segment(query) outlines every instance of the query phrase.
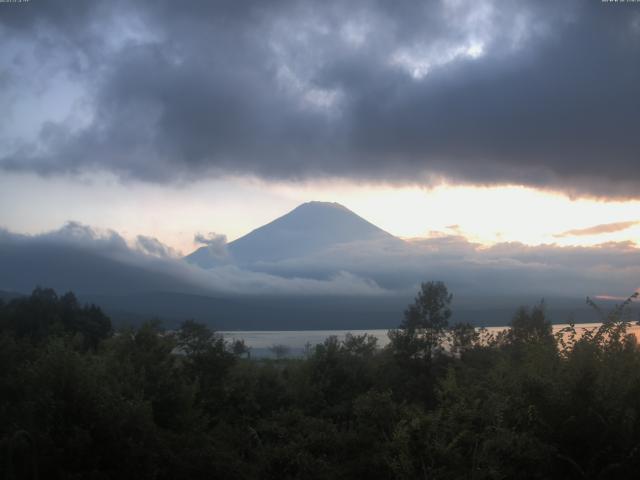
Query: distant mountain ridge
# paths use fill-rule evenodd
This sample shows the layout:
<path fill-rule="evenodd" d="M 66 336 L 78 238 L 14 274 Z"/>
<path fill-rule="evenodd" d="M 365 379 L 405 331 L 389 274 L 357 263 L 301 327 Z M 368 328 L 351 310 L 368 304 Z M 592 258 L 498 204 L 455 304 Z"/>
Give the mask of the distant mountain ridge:
<path fill-rule="evenodd" d="M 129 294 L 147 291 L 166 291 L 200 293 L 204 290 L 197 282 L 175 272 L 159 269 L 150 263 L 140 264 L 124 259 L 120 260 L 94 250 L 90 250 L 67 244 L 52 243 L 35 246 L 31 243 L 17 244 L 0 246 L 0 286 L 4 292 L 0 297 L 10 298 L 14 292 L 29 293 L 37 286 L 49 287 L 63 293 L 72 290 L 76 293 Z"/>
<path fill-rule="evenodd" d="M 238 265 L 245 266 L 260 262 L 275 262 L 291 258 L 303 257 L 327 250 L 341 244 L 355 242 L 386 240 L 392 242 L 401 242 L 403 241 L 376 226 L 338 203 L 312 201 L 299 206 L 290 212 L 232 242 L 227 245 L 231 260 Z M 203 246 L 184 258 L 188 261 L 204 268 L 211 268 L 219 264 L 219 259 L 211 254 L 208 247 Z"/>
<path fill-rule="evenodd" d="M 0 290 L 0 301 L 2 301 L 7 302 L 16 298 L 20 298 L 25 294 L 17 292 Z"/>

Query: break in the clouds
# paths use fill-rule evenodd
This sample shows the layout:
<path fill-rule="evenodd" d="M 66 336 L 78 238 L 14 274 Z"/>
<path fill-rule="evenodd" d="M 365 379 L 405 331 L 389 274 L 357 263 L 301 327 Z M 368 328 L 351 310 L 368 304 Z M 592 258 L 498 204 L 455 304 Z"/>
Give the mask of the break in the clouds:
<path fill-rule="evenodd" d="M 554 235 L 558 238 L 578 236 L 597 235 L 622 231 L 630 228 L 640 223 L 639 221 L 626 221 L 624 222 L 616 222 L 596 225 L 591 227 L 570 230 Z"/>
<path fill-rule="evenodd" d="M 513 183 L 603 197 L 639 197 L 640 175 L 638 168 L 640 109 L 640 6 L 588 0 L 527 2 L 467 1 L 386 2 L 281 0 L 276 2 L 34 1 L 18 4 L 0 3 L 0 30 L 4 42 L 0 60 L 0 100 L 2 107 L 0 166 L 5 169 L 47 173 L 101 170 L 148 181 L 173 182 L 227 174 L 246 174 L 285 180 L 324 177 L 404 183 L 432 184 L 441 180 L 479 184 Z"/>

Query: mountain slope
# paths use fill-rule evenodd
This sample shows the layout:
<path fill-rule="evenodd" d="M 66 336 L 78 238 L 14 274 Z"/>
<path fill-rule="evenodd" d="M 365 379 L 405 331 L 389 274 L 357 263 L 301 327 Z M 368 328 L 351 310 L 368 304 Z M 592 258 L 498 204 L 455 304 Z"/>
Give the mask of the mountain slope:
<path fill-rule="evenodd" d="M 369 222 L 338 203 L 318 202 L 310 202 L 301 205 L 285 215 L 228 244 L 228 250 L 234 262 L 239 265 L 250 265 L 257 262 L 271 262 L 311 255 L 344 243 L 383 240 L 395 242 L 400 240 Z M 208 253 L 208 247 L 202 247 L 184 258 L 190 262 L 208 269 L 216 264 L 216 259 Z"/>
<path fill-rule="evenodd" d="M 195 280 L 191 281 L 187 275 L 172 272 L 151 260 L 143 263 L 128 259 L 119 260 L 110 256 L 91 249 L 65 244 L 38 242 L 0 243 L 0 289 L 26 293 L 39 285 L 53 288 L 60 292 L 72 290 L 77 293 L 127 294 L 152 291 L 197 292 L 202 291 Z"/>

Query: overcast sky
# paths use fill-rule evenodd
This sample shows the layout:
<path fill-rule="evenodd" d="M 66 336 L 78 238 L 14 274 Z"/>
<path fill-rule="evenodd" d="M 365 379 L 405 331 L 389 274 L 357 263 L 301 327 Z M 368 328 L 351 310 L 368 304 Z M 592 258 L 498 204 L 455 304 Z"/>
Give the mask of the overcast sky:
<path fill-rule="evenodd" d="M 0 3 L 0 112 L 0 225 L 12 231 L 36 233 L 60 227 L 67 219 L 116 230 L 129 239 L 141 234 L 157 237 L 178 250 L 189 251 L 195 233 L 220 232 L 233 239 L 310 199 L 339 201 L 393 234 L 408 237 L 431 235 L 432 231 L 455 233 L 486 244 L 515 240 L 527 243 L 589 244 L 640 239 L 640 134 L 640 4 L 608 4 L 599 0 L 553 1 L 292 1 L 32 1 L 20 4 Z"/>

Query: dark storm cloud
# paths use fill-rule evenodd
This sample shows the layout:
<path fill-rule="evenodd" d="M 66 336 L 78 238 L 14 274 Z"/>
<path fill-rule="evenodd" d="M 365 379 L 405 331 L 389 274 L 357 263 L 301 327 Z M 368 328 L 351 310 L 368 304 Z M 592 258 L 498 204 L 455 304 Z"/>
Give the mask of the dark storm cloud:
<path fill-rule="evenodd" d="M 640 172 L 638 168 L 640 109 L 640 7 L 632 4 L 605 4 L 598 0 L 558 2 L 313 2 L 286 0 L 275 2 L 56 2 L 0 5 L 0 28 L 6 37 L 21 42 L 20 54 L 0 56 L 15 70 L 33 68 L 21 57 L 38 56 L 66 69 L 83 88 L 91 114 L 81 126 L 69 120 L 43 124 L 38 139 L 19 143 L 0 157 L 0 165 L 7 169 L 31 169 L 45 173 L 101 168 L 129 177 L 160 182 L 191 180 L 205 175 L 254 174 L 266 178 L 293 179 L 333 176 L 362 180 L 429 184 L 443 179 L 480 184 L 514 183 L 604 197 L 640 197 Z"/>

